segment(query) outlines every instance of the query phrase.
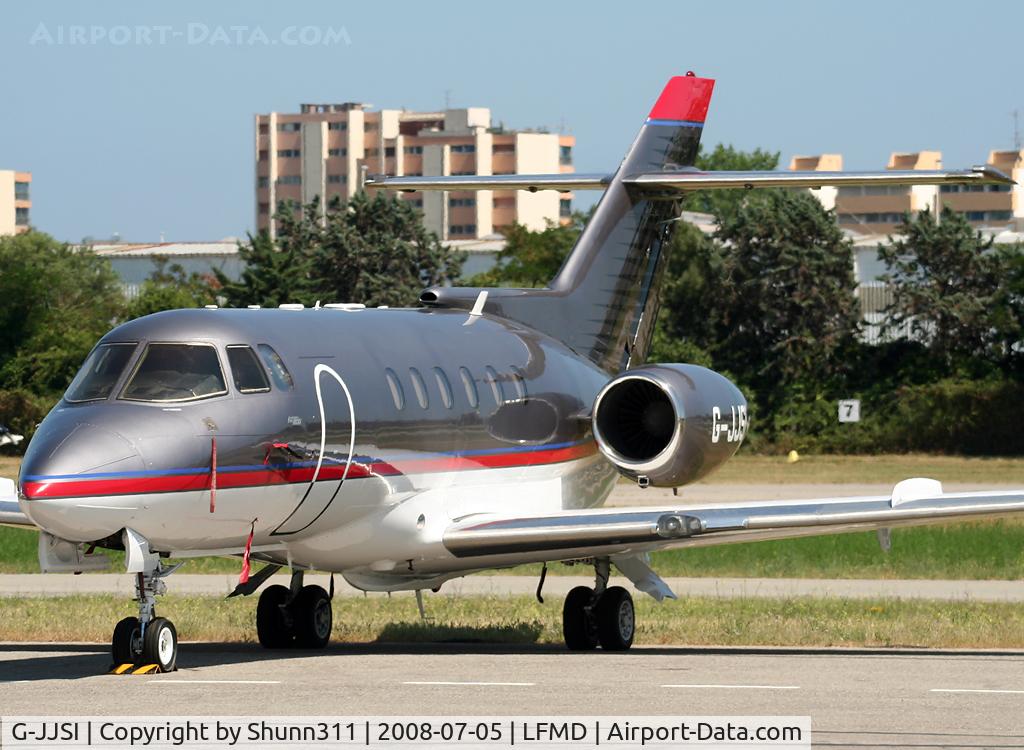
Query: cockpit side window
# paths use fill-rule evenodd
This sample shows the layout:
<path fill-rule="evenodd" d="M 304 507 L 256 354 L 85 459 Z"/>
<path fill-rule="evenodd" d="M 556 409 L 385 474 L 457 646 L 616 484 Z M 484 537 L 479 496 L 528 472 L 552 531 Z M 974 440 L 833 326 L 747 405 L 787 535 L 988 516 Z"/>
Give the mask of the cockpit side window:
<path fill-rule="evenodd" d="M 138 401 L 163 402 L 184 402 L 226 394 L 227 390 L 216 348 L 211 344 L 151 343 L 147 347 L 135 370 L 121 394 L 122 399 Z"/>
<path fill-rule="evenodd" d="M 245 394 L 267 392 L 271 389 L 264 370 L 251 347 L 244 345 L 229 345 L 226 350 L 235 386 L 239 392 Z"/>
<path fill-rule="evenodd" d="M 294 386 L 294 381 L 284 362 L 280 356 L 272 347 L 267 344 L 258 344 L 258 350 L 263 361 L 270 373 L 276 387 L 281 390 L 286 391 L 292 390 Z"/>
<path fill-rule="evenodd" d="M 103 344 L 95 348 L 86 360 L 65 393 L 65 400 L 71 402 L 82 402 L 107 399 L 130 359 L 137 345 L 136 343 L 113 343 Z"/>

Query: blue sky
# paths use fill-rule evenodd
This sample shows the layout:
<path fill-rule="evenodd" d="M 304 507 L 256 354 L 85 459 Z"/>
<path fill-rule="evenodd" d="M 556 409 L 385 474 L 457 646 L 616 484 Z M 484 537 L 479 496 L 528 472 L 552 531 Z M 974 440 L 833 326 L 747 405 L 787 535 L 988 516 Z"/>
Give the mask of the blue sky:
<path fill-rule="evenodd" d="M 509 127 L 563 127 L 577 137 L 576 166 L 582 172 L 614 168 L 667 77 L 690 70 L 718 80 L 703 140 L 782 151 L 784 165 L 794 153 L 842 152 L 848 169 L 882 168 L 891 150 L 940 149 L 948 168 L 982 162 L 989 149 L 1013 146 L 1012 109 L 1024 109 L 1024 75 L 1015 38 L 1024 21 L 1024 3 L 1014 0 L 979 3 L 905 0 L 841 2 L 531 2 L 363 3 L 135 2 L 5 3 L 0 11 L 0 44 L 8 64 L 0 129 L 0 167 L 33 171 L 33 224 L 63 240 L 117 233 L 129 241 L 206 240 L 243 234 L 253 226 L 253 114 L 294 110 L 300 101 L 366 101 L 385 107 L 441 108 L 447 92 L 453 106 L 486 106 Z M 300 30 L 309 42 L 334 34 L 333 44 L 302 44 Z"/>

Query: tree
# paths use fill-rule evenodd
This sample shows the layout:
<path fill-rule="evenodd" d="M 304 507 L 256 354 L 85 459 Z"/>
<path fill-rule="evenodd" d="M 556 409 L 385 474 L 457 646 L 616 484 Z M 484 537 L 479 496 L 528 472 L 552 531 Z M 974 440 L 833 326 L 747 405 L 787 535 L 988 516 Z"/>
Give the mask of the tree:
<path fill-rule="evenodd" d="M 927 208 L 915 217 L 905 216 L 894 240 L 879 247 L 878 255 L 888 270 L 883 280 L 892 285 L 893 302 L 887 309 L 886 331 L 909 330 L 911 337 L 922 342 L 950 368 L 977 369 L 978 360 L 999 361 L 1007 352 L 1000 339 L 997 316 L 1012 300 L 1006 298 L 1002 280 L 1007 257 L 992 251 L 992 241 L 974 230 L 961 214 L 943 208 L 939 222 Z"/>
<path fill-rule="evenodd" d="M 750 194 L 731 217 L 724 216 L 714 238 L 720 258 L 710 259 L 710 282 L 696 310 L 710 319 L 702 334 L 708 338 L 694 342 L 709 351 L 717 368 L 731 372 L 752 389 L 760 406 L 770 412 L 790 398 L 814 398 L 843 370 L 833 355 L 856 334 L 859 316 L 854 291 L 852 244 L 844 238 L 833 218 L 809 192 L 772 191 Z"/>
<path fill-rule="evenodd" d="M 295 203 L 281 202 L 274 217 L 278 230 L 275 240 L 265 231 L 254 236 L 250 233 L 246 242 L 239 242 L 238 253 L 245 267 L 238 281 L 232 281 L 218 269 L 214 269 L 214 276 L 228 305 L 239 308 L 253 303 L 273 307 L 286 303 L 313 304 L 317 297 L 316 283 L 313 277 L 313 258 L 319 235 L 319 200 L 315 199 L 297 215 Z"/>
<path fill-rule="evenodd" d="M 31 231 L 20 235 L 0 238 L 0 421 L 30 439 L 35 427 L 66 387 L 96 341 L 112 327 L 121 313 L 124 300 L 119 281 L 108 261 L 85 249 L 74 249 L 43 233 Z"/>
<path fill-rule="evenodd" d="M 716 290 L 723 286 L 723 247 L 695 226 L 685 222 L 678 222 L 669 247 L 669 255 L 661 290 L 661 309 L 657 323 L 652 356 L 665 357 L 672 341 L 686 342 L 698 351 L 704 352 L 716 335 L 713 310 L 708 309 L 717 305 Z M 660 361 L 682 361 L 661 359 Z"/>
<path fill-rule="evenodd" d="M 346 204 L 336 200 L 329 205 L 315 256 L 314 271 L 318 279 L 317 291 L 327 300 L 342 302 L 361 302 L 369 305 L 410 306 L 416 304 L 422 288 L 443 284 L 458 277 L 465 255 L 442 245 L 435 234 L 424 228 L 421 215 L 411 204 L 392 195 L 359 193 Z"/>
<path fill-rule="evenodd" d="M 1001 354 L 1002 366 L 1005 372 L 1019 380 L 1024 379 L 1024 352 L 1021 345 L 1024 340 L 1024 245 L 1023 244 L 999 245 L 996 251 L 998 255 L 997 261 L 1000 268 L 1000 283 L 995 303 L 992 308 L 992 320 L 997 340 L 997 352 Z"/>
<path fill-rule="evenodd" d="M 20 235 L 0 239 L 0 389 L 24 387 L 34 394 L 53 395 L 64 389 L 96 341 L 112 327 L 122 312 L 124 300 L 119 281 L 108 261 L 85 249 L 75 249 L 43 233 L 33 231 Z"/>
<path fill-rule="evenodd" d="M 196 273 L 186 274 L 181 264 L 170 264 L 167 256 L 153 256 L 155 268 L 150 277 L 144 281 L 138 295 L 128 302 L 125 313 L 127 320 L 165 310 L 203 306 L 215 302 L 215 280 Z"/>
<path fill-rule="evenodd" d="M 708 171 L 752 171 L 773 170 L 778 167 L 780 153 L 766 151 L 759 148 L 749 151 L 739 151 L 731 145 L 717 144 L 710 153 L 699 152 L 695 164 L 698 169 Z M 710 213 L 720 219 L 725 216 L 732 215 L 743 201 L 744 195 L 743 191 L 719 190 L 695 191 L 684 200 L 684 208 L 691 211 Z"/>
<path fill-rule="evenodd" d="M 578 238 L 587 219 L 586 215 L 575 213 L 571 224 L 565 225 L 551 223 L 543 230 L 533 231 L 520 224 L 515 224 L 504 230 L 507 245 L 498 253 L 496 265 L 491 269 L 468 280 L 470 286 L 496 287 L 500 286 L 521 287 L 539 287 L 548 284 L 557 273 Z"/>
<path fill-rule="evenodd" d="M 441 245 L 436 235 L 423 227 L 421 215 L 407 202 L 391 196 L 358 194 L 346 203 L 334 198 L 324 209 L 317 198 L 307 205 L 281 204 L 275 218 L 279 227 L 275 239 L 262 232 L 238 248 L 246 267 L 239 282 L 232 282 L 219 272 L 215 272 L 229 304 L 236 306 L 255 304 L 274 306 L 291 301 L 311 305 L 318 301 L 362 302 L 368 305 L 413 305 L 423 287 L 446 283 L 458 275 L 464 256 Z"/>

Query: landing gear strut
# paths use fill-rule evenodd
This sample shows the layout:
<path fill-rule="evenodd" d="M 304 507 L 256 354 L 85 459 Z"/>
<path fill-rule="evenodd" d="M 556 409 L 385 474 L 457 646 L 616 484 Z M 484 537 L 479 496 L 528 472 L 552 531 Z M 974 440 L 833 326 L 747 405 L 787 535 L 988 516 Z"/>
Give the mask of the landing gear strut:
<path fill-rule="evenodd" d="M 331 598 L 322 587 L 315 585 L 303 586 L 303 570 L 293 571 L 290 588 L 280 585 L 269 586 L 261 593 L 257 608 L 257 633 L 260 644 L 267 649 L 280 649 L 294 647 L 310 649 L 322 649 L 329 643 L 333 622 Z"/>
<path fill-rule="evenodd" d="M 178 640 L 176 630 L 172 621 L 155 615 L 156 596 L 166 593 L 166 584 L 162 579 L 174 571 L 178 566 L 166 567 L 157 559 L 155 566 L 147 566 L 147 570 L 136 574 L 136 597 L 139 603 L 139 616 L 122 619 L 115 627 L 112 638 L 112 655 L 115 666 L 124 664 L 145 665 L 157 665 L 162 673 L 175 670 L 178 648 Z"/>
<path fill-rule="evenodd" d="M 627 590 L 619 586 L 607 587 L 610 573 L 610 563 L 608 558 L 596 558 L 595 563 L 595 587 L 578 586 L 572 589 L 566 597 L 563 608 L 563 633 L 566 645 L 571 650 L 593 650 L 599 645 L 605 650 L 622 651 L 629 649 L 633 642 L 635 627 L 635 613 L 632 598 Z"/>

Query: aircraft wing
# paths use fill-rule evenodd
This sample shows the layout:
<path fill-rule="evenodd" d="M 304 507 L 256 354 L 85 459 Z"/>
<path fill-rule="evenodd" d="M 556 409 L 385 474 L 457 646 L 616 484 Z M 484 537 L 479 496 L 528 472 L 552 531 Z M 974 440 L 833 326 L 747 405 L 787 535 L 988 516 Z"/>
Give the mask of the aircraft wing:
<path fill-rule="evenodd" d="M 928 479 L 909 479 L 896 485 L 890 496 L 829 498 L 793 501 L 777 501 L 656 508 L 630 508 L 571 511 L 544 516 L 470 516 L 448 527 L 443 537 L 444 546 L 456 557 L 499 556 L 527 556 L 532 560 L 561 560 L 592 556 L 640 553 L 661 549 L 828 534 L 973 519 L 1024 512 L 1024 491 L 1002 492 L 943 493 L 940 482 Z"/>
<path fill-rule="evenodd" d="M 16 486 L 13 480 L 5 478 L 0 478 L 0 525 L 4 525 L 35 528 L 35 526 L 21 510 L 19 506 Z"/>
<path fill-rule="evenodd" d="M 621 179 L 622 183 L 635 192 L 657 194 L 713 189 L 790 188 L 814 188 L 825 186 L 956 184 L 1016 184 L 1007 174 L 989 166 L 984 165 L 962 170 L 888 170 L 867 172 L 795 171 L 702 171 L 694 169 L 675 169 L 627 175 Z M 513 174 L 509 175 L 390 176 L 374 175 L 368 178 L 365 186 L 409 192 L 425 190 L 527 190 L 533 192 L 550 189 L 562 191 L 607 188 L 614 175 L 563 173 L 540 175 Z"/>

